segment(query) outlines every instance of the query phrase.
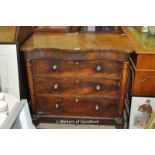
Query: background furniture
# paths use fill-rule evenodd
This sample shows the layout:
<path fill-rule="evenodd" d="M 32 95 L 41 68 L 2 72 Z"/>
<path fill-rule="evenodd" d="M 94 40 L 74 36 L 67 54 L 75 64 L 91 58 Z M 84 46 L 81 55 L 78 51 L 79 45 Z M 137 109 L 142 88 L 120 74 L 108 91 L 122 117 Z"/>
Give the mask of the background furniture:
<path fill-rule="evenodd" d="M 20 104 L 20 108 L 23 104 L 23 106 L 19 114 L 14 123 L 11 127 L 13 129 L 35 129 L 35 126 L 33 125 L 32 120 L 30 113 L 29 107 L 27 101 L 28 100 L 21 100 L 19 106 Z M 16 112 L 17 114 L 17 109 Z"/>
<path fill-rule="evenodd" d="M 4 43 L 0 44 L 0 92 L 8 93 L 11 94 L 19 99 L 20 99 L 20 88 L 19 71 L 18 54 L 18 48 L 16 44 L 14 43 L 7 43 L 3 44 Z"/>
<path fill-rule="evenodd" d="M 32 32 L 32 27 L 30 26 L 0 26 L 0 43 L 18 43 L 20 45 L 29 37 L 31 36 Z"/>
<path fill-rule="evenodd" d="M 34 33 L 41 32 L 45 32 L 60 33 L 64 33 L 69 31 L 69 26 L 35 26 L 33 27 L 33 31 Z"/>
<path fill-rule="evenodd" d="M 130 109 L 131 105 L 132 97 L 136 96 L 143 97 L 154 97 L 155 95 L 155 48 L 155 36 L 150 34 L 151 33 L 145 33 L 138 30 L 137 27 L 122 27 L 123 30 L 134 49 L 134 51 L 131 55 L 130 60 L 130 78 L 129 83 L 127 98 L 126 104 L 127 114 L 127 119 L 129 119 L 130 113 Z"/>
<path fill-rule="evenodd" d="M 128 73 L 129 57 L 129 53 L 132 52 L 132 48 L 128 42 L 126 37 L 120 34 L 111 34 L 107 33 L 103 34 L 87 33 L 66 33 L 56 34 L 47 33 L 43 34 L 35 34 L 23 44 L 20 50 L 23 55 L 27 72 L 31 102 L 30 106 L 33 118 L 35 121 L 44 122 L 55 122 L 58 120 L 78 120 L 82 119 L 89 120 L 99 120 L 98 124 L 115 124 L 117 128 L 122 128 L 124 123 L 124 119 L 123 115 Z"/>
<path fill-rule="evenodd" d="M 20 61 L 19 56 L 18 50 L 20 46 L 32 33 L 32 27 L 30 26 L 0 26 L 0 44 L 3 45 L 8 46 L 8 48 L 7 52 L 10 52 L 10 54 L 7 54 L 12 56 L 13 52 L 11 47 L 15 44 L 17 45 L 17 49 L 15 45 L 15 50 L 17 53 L 17 55 L 13 55 L 12 59 L 16 57 L 17 58 L 18 57 L 17 61 L 15 60 L 16 63 L 19 64 L 18 68 L 20 72 L 19 75 L 17 75 L 21 81 L 21 89 L 22 88 L 21 93 L 21 97 L 22 99 L 25 93 L 24 81 L 22 66 L 22 61 Z M 17 126 L 14 126 L 18 124 L 18 128 L 30 128 L 30 124 L 33 125 L 31 120 L 29 111 L 28 104 L 25 100 L 22 100 L 20 103 L 19 94 L 17 98 L 9 94 L 6 94 L 6 99 L 9 104 L 9 114 L 7 118 L 5 119 L 0 121 L 0 128 L 6 129 L 14 127 L 15 128 L 17 128 Z M 12 66 L 14 70 L 11 72 L 7 69 L 9 74 L 11 75 L 12 72 L 18 74 L 18 71 L 14 69 L 16 68 L 14 64 Z M 15 82 L 16 79 L 15 78 L 11 80 L 13 81 L 8 81 L 10 87 L 10 85 L 12 86 L 12 83 L 10 82 L 14 82 L 13 84 L 17 84 Z M 20 89 L 20 88 L 16 88 L 19 87 L 15 85 L 14 88 L 14 90 Z M 4 52 L 5 52 L 4 48 L 1 48 L 1 51 Z M 11 64 L 10 61 L 6 61 L 10 64 L 9 65 Z M 5 53 L 1 54 L 3 55 Z M 14 76 L 12 76 L 12 77 L 16 77 Z"/>
<path fill-rule="evenodd" d="M 115 33 L 122 32 L 122 30 L 120 26 L 94 26 L 95 28 L 95 32 L 108 32 L 106 31 L 114 33 L 117 32 Z M 69 28 L 70 32 L 88 32 L 88 26 L 70 26 L 70 30 Z"/>
<path fill-rule="evenodd" d="M 133 74 L 132 89 L 132 93 L 131 91 L 132 96 L 155 96 L 155 53 L 155 36 L 147 33 L 142 33 L 138 31 L 135 27 L 123 27 L 123 29 L 128 38 L 132 45 L 135 50 L 135 51 L 131 56 L 131 65 Z"/>
<path fill-rule="evenodd" d="M 17 46 L 16 51 L 17 49 L 18 62 L 19 66 L 18 70 L 19 69 L 20 82 L 21 90 L 21 97 L 24 98 L 28 98 L 27 92 L 26 89 L 26 79 L 24 75 L 23 77 L 24 73 L 24 69 L 22 68 L 23 64 L 23 61 L 21 57 L 20 56 L 18 51 L 22 43 L 32 35 L 32 27 L 30 26 L 0 26 L 0 44 L 8 44 L 8 43 L 12 44 L 16 44 Z M 11 44 L 10 46 L 12 46 Z"/>
<path fill-rule="evenodd" d="M 6 115 L 6 117 L 2 119 L 0 117 L 0 129 L 12 129 L 10 128 L 17 129 L 33 129 L 35 128 L 32 122 L 28 105 L 27 100 L 23 100 L 19 101 L 20 100 L 15 97 L 9 94 L 5 94 L 5 100 L 8 104 L 9 112 L 7 117 Z"/>

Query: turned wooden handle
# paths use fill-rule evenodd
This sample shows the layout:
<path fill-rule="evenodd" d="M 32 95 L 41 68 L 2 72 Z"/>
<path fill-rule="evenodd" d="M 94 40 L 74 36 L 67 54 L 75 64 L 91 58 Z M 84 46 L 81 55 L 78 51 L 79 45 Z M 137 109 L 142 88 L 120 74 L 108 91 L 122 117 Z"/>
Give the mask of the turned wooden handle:
<path fill-rule="evenodd" d="M 56 64 L 52 66 L 52 70 L 55 71 L 59 68 L 58 67 Z"/>
<path fill-rule="evenodd" d="M 102 67 L 99 65 L 96 66 L 96 71 L 99 72 L 102 70 Z"/>
<path fill-rule="evenodd" d="M 97 84 L 96 87 L 97 92 L 98 91 L 101 90 L 101 86 Z"/>
<path fill-rule="evenodd" d="M 95 105 L 95 110 L 98 111 L 99 109 L 99 105 Z"/>
<path fill-rule="evenodd" d="M 59 84 L 54 84 L 53 89 L 56 90 L 57 90 L 59 86 L 57 85 Z"/>
<path fill-rule="evenodd" d="M 54 105 L 55 109 L 58 109 L 56 110 L 60 109 L 60 105 L 61 104 L 57 103 Z"/>
<path fill-rule="evenodd" d="M 79 65 L 79 62 L 77 61 L 76 60 L 75 65 Z"/>
<path fill-rule="evenodd" d="M 79 101 L 78 97 L 77 99 L 76 97 L 75 102 L 78 103 Z"/>

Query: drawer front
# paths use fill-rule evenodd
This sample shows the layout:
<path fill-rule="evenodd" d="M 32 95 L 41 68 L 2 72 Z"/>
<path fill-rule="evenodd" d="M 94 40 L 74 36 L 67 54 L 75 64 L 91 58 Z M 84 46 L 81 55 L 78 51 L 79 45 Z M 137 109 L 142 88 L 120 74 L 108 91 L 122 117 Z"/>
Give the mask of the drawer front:
<path fill-rule="evenodd" d="M 134 65 L 136 65 L 136 69 L 151 70 L 155 70 L 155 54 L 149 54 L 149 52 L 146 54 L 138 54 L 137 57 L 137 63 Z"/>
<path fill-rule="evenodd" d="M 53 115 L 60 116 L 85 116 L 108 117 L 113 117 L 117 116 L 118 112 L 117 105 L 117 99 L 111 99 L 100 97 L 102 98 L 96 97 L 97 98 L 88 97 L 90 98 L 82 97 L 73 97 L 73 96 L 69 98 L 68 97 L 48 96 L 38 95 L 37 97 L 38 109 L 38 113 L 41 114 Z"/>
<path fill-rule="evenodd" d="M 120 78 L 120 73 L 122 69 L 122 64 L 123 63 L 109 60 L 103 60 L 83 61 L 69 61 L 52 59 L 48 59 L 42 60 L 33 60 L 32 62 L 33 74 L 36 75 L 52 75 L 57 76 L 55 75 L 64 76 L 89 76 L 98 77 L 102 76 L 114 78 Z"/>
<path fill-rule="evenodd" d="M 115 80 L 102 78 L 75 78 L 67 77 L 69 78 L 63 77 L 53 77 L 47 78 L 47 77 L 45 78 L 35 78 L 35 84 L 36 94 L 44 94 L 63 95 L 71 95 L 69 94 L 76 95 L 91 95 L 110 96 L 119 96 L 119 87 L 120 83 L 119 80 Z"/>
<path fill-rule="evenodd" d="M 133 91 L 132 95 L 139 96 L 155 96 L 155 73 L 154 71 L 150 72 L 152 71 L 137 71 L 136 70 L 135 77 L 133 85 Z"/>

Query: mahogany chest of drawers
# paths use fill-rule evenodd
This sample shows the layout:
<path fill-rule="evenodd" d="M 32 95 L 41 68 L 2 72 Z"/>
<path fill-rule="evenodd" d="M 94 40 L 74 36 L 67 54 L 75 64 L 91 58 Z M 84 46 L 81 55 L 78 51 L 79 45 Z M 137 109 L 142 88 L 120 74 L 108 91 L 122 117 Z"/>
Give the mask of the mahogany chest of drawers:
<path fill-rule="evenodd" d="M 126 88 L 128 76 L 129 60 L 129 51 L 131 51 L 129 43 L 119 34 L 113 36 L 117 38 L 112 43 L 113 49 L 104 48 L 108 43 L 105 45 L 101 38 L 106 40 L 106 36 L 103 34 L 65 34 L 39 35 L 34 36 L 24 44 L 21 50 L 23 54 L 26 64 L 28 79 L 31 101 L 30 106 L 33 118 L 34 119 L 40 122 L 60 122 L 60 120 L 72 120 L 72 124 L 77 120 L 96 120 L 97 124 L 112 124 L 119 128 L 123 126 L 124 120 L 123 116 L 125 95 L 126 95 Z M 116 44 L 118 39 L 124 43 L 121 46 Z M 39 39 L 38 44 L 31 44 L 33 39 L 33 43 Z M 108 39 L 114 35 L 108 35 L 107 35 Z"/>

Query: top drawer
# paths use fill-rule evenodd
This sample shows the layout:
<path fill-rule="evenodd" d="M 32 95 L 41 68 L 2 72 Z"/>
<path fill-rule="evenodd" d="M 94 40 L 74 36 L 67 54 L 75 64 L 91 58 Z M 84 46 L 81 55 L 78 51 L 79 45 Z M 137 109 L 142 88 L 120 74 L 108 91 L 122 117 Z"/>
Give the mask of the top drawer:
<path fill-rule="evenodd" d="M 38 60 L 33 60 L 32 63 L 33 75 L 43 75 L 62 76 L 89 76 L 98 77 L 102 76 L 110 78 L 120 78 L 121 75 L 120 75 L 122 68 L 123 63 L 110 60 L 101 60 L 83 61 L 74 61 L 51 59 L 36 59 Z"/>

